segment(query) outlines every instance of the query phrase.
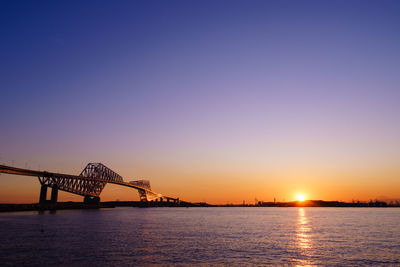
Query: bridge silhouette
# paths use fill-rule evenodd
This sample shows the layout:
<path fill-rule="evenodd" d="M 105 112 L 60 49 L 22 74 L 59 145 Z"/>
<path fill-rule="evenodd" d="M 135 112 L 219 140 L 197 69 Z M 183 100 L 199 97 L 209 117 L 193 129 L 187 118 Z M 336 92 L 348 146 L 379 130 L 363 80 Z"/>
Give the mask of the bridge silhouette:
<path fill-rule="evenodd" d="M 79 175 L 74 175 L 25 169 L 2 165 L 0 165 L 0 173 L 4 173 L 16 175 L 29 176 L 37 177 L 41 185 L 39 204 L 56 204 L 58 199 L 58 190 L 80 195 L 84 197 L 84 203 L 89 204 L 98 204 L 100 201 L 100 195 L 107 183 L 116 184 L 122 186 L 128 187 L 138 190 L 140 201 L 145 202 L 156 200 L 179 203 L 179 198 L 168 197 L 151 190 L 150 182 L 146 180 L 132 181 L 128 183 L 123 181 L 122 177 L 101 163 L 89 163 Z M 51 195 L 51 199 L 47 201 L 47 189 L 52 188 Z"/>

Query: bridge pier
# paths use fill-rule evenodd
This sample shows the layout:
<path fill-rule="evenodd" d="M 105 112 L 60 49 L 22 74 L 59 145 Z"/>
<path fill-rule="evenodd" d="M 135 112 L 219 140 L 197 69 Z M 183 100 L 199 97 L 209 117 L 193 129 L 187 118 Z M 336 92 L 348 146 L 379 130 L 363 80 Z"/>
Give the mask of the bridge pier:
<path fill-rule="evenodd" d="M 44 205 L 42 204 L 47 204 L 50 202 L 52 204 L 56 204 L 58 199 L 58 189 L 55 185 L 55 187 L 52 187 L 51 196 L 51 197 L 50 201 L 47 200 L 47 194 L 48 186 L 44 185 L 41 185 L 40 196 L 39 200 L 39 204 Z"/>
<path fill-rule="evenodd" d="M 58 199 L 58 189 L 55 185 L 55 187 L 52 187 L 51 196 L 51 202 L 52 204 L 56 204 Z"/>
<path fill-rule="evenodd" d="M 100 197 L 96 197 L 86 196 L 84 198 L 84 204 L 87 205 L 99 205 L 100 201 Z"/>
<path fill-rule="evenodd" d="M 46 203 L 47 193 L 47 186 L 45 185 L 41 185 L 40 196 L 39 200 L 39 204 L 44 204 Z"/>

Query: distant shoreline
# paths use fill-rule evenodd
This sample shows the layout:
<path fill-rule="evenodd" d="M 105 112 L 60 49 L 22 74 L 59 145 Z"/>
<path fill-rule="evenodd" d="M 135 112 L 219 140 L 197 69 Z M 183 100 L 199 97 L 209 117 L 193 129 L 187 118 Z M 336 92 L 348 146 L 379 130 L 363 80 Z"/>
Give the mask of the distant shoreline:
<path fill-rule="evenodd" d="M 376 201 L 363 202 L 359 201 L 355 202 L 328 201 L 320 200 L 306 200 L 304 201 L 280 202 L 264 202 L 260 201 L 255 204 L 242 204 L 238 205 L 236 204 L 217 205 L 215 206 L 231 207 L 400 207 L 400 202 L 392 202 L 388 203 L 383 201 L 376 200 Z"/>
<path fill-rule="evenodd" d="M 196 203 L 192 203 L 181 201 L 180 203 L 154 202 L 126 201 L 118 201 L 102 202 L 97 205 L 88 205 L 81 202 L 60 202 L 56 204 L 49 204 L 41 205 L 37 203 L 29 204 L 0 204 L 0 212 L 32 211 L 57 210 L 82 209 L 95 209 L 104 208 L 127 207 L 139 207 L 143 208 L 160 207 L 359 207 L 366 208 L 371 207 L 375 208 L 378 207 L 382 208 L 389 207 L 400 207 L 400 202 L 395 202 L 387 203 L 383 201 L 357 202 L 344 202 L 334 201 L 312 200 L 305 200 L 307 201 L 279 202 L 259 202 L 255 204 L 231 204 L 215 205 L 202 202 Z"/>

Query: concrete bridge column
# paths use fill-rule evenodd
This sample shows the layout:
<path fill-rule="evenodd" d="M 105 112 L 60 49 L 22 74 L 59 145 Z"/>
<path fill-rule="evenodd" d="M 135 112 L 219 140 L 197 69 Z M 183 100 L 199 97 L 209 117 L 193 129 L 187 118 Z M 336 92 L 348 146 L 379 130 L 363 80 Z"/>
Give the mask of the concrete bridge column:
<path fill-rule="evenodd" d="M 41 185 L 41 189 L 40 193 L 39 204 L 44 204 L 46 203 L 47 193 L 47 186 L 45 185 Z"/>
<path fill-rule="evenodd" d="M 96 197 L 86 196 L 84 198 L 84 204 L 89 205 L 99 205 L 100 201 L 100 197 Z"/>
<path fill-rule="evenodd" d="M 58 195 L 58 189 L 56 186 L 52 188 L 51 197 L 51 202 L 52 204 L 56 204 L 57 203 Z"/>

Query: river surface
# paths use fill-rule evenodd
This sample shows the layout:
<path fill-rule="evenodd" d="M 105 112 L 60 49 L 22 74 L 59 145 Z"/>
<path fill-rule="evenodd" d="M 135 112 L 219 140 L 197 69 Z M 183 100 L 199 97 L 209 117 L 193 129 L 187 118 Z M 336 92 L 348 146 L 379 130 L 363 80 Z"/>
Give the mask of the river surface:
<path fill-rule="evenodd" d="M 353 266 L 366 265 L 400 265 L 400 208 L 278 208 L 124 208 L 89 210 L 66 210 L 53 213 L 26 212 L 0 213 L 0 265 L 26 265 L 30 266 L 57 265 L 71 266 L 152 265 L 156 264 L 169 265 L 231 265 L 235 266 L 252 265 L 345 265 Z"/>

